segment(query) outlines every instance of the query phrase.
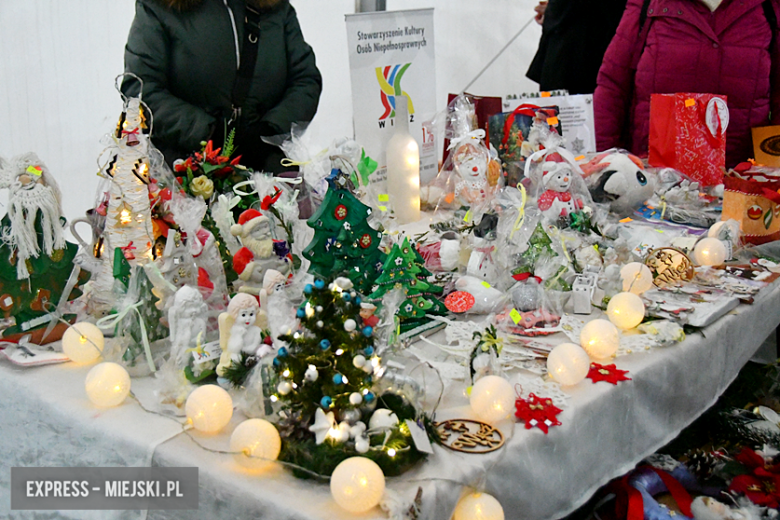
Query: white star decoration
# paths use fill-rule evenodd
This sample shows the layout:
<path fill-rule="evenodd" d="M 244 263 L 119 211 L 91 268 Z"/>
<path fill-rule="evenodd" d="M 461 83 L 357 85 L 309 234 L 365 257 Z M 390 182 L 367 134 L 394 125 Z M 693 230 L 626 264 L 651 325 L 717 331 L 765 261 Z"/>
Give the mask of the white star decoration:
<path fill-rule="evenodd" d="M 403 262 L 402 257 L 401 259 L 400 257 L 395 259 L 395 264 L 400 266 Z"/>
<path fill-rule="evenodd" d="M 318 445 L 323 443 L 329 432 L 335 426 L 335 417 L 333 411 L 325 414 L 321 408 L 317 408 L 315 415 L 315 423 L 309 427 L 309 430 L 315 434 L 316 440 L 316 444 Z"/>

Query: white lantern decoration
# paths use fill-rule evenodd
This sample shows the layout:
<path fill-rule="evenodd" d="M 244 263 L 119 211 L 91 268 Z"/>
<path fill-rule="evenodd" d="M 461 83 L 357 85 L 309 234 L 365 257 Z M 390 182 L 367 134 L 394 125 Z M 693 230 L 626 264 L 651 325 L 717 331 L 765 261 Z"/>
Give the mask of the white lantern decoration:
<path fill-rule="evenodd" d="M 624 330 L 628 330 L 633 328 L 640 324 L 644 318 L 645 307 L 641 299 L 638 295 L 628 292 L 623 292 L 615 295 L 610 301 L 607 308 L 607 315 L 610 321 L 618 328 Z"/>
<path fill-rule="evenodd" d="M 547 370 L 550 377 L 561 385 L 568 386 L 576 384 L 583 380 L 587 376 L 590 366 L 590 359 L 585 351 L 579 346 L 572 343 L 564 343 L 552 349 L 547 359 Z"/>
<path fill-rule="evenodd" d="M 185 406 L 185 412 L 188 419 L 196 430 L 203 433 L 216 433 L 226 426 L 232 417 L 233 411 L 232 399 L 228 392 L 216 385 L 204 385 L 194 390 L 187 399 Z"/>
<path fill-rule="evenodd" d="M 398 222 L 402 225 L 420 220 L 420 154 L 417 142 L 409 131 L 409 115 L 408 106 L 409 102 L 406 96 L 395 96 L 395 115 L 394 122 L 395 132 L 388 142 L 386 151 L 387 173 L 387 187 L 389 200 Z"/>
<path fill-rule="evenodd" d="M 470 396 L 470 400 L 471 408 L 480 419 L 490 423 L 494 423 L 506 419 L 514 412 L 516 396 L 512 386 L 507 380 L 501 377 L 493 375 L 489 375 L 481 378 L 473 385 Z"/>
<path fill-rule="evenodd" d="M 264 419 L 248 419 L 237 426 L 230 438 L 230 451 L 237 452 L 235 458 L 238 464 L 249 469 L 265 470 L 272 465 L 272 461 L 277 459 L 281 449 L 281 438 L 275 426 Z"/>
<path fill-rule="evenodd" d="M 623 286 L 623 291 L 630 292 L 639 295 L 654 287 L 653 280 L 653 276 L 650 270 L 645 264 L 637 262 L 632 262 L 627 264 L 621 269 L 620 274 Z"/>
<path fill-rule="evenodd" d="M 370 459 L 363 457 L 351 457 L 341 462 L 334 470 L 330 482 L 331 494 L 338 505 L 349 512 L 358 514 L 366 512 L 375 507 L 380 501 L 385 491 L 385 477 L 380 467 Z"/>
<path fill-rule="evenodd" d="M 723 242 L 716 238 L 707 237 L 699 241 L 696 245 L 693 252 L 694 260 L 697 265 L 706 266 L 722 265 L 727 259 L 727 249 Z"/>
<path fill-rule="evenodd" d="M 484 493 L 470 493 L 460 499 L 453 513 L 452 520 L 504 520 L 505 517 L 503 509 L 499 502 L 491 495 Z"/>
<path fill-rule="evenodd" d="M 110 362 L 105 362 L 97 365 L 92 368 L 87 375 L 85 382 L 85 389 L 88 397 L 93 404 L 99 407 L 104 408 L 116 406 L 122 403 L 129 393 L 131 386 L 131 381 L 128 373 L 125 368 L 118 364 Z"/>
<path fill-rule="evenodd" d="M 93 324 L 88 322 L 78 322 L 68 328 L 65 332 L 62 338 L 62 343 L 63 351 L 73 362 L 81 364 L 90 364 L 98 360 L 102 353 L 104 346 L 104 336 L 101 330 Z"/>
<path fill-rule="evenodd" d="M 614 356 L 618 349 L 619 345 L 619 331 L 610 321 L 602 319 L 597 319 L 589 322 L 583 327 L 580 336 L 580 345 L 590 357 L 596 360 L 604 360 Z"/>

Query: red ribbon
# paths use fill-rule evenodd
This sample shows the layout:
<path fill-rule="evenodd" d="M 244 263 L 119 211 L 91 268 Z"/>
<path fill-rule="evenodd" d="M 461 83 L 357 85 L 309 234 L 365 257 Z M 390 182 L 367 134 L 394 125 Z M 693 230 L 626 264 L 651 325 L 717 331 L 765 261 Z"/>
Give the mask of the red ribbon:
<path fill-rule="evenodd" d="M 281 190 L 277 187 L 275 187 L 275 192 L 273 196 L 268 196 L 264 197 L 261 203 L 261 209 L 264 211 L 268 210 L 271 206 L 277 202 L 281 194 Z"/>
<path fill-rule="evenodd" d="M 138 127 L 131 131 L 129 131 L 122 129 L 122 133 L 125 135 L 137 135 L 139 132 L 140 128 Z"/>
<path fill-rule="evenodd" d="M 528 104 L 520 104 L 506 119 L 504 125 L 504 136 L 501 143 L 505 145 L 507 144 L 511 128 L 514 122 L 516 115 L 524 115 L 532 117 L 535 117 L 536 113 L 540 108 L 539 106 Z"/>
<path fill-rule="evenodd" d="M 632 474 L 628 474 L 618 481 L 613 482 L 610 486 L 610 491 L 616 495 L 616 513 L 618 518 L 623 517 L 623 511 L 627 520 L 644 520 L 644 507 L 642 494 L 628 482 Z M 658 475 L 677 504 L 683 515 L 692 518 L 691 506 L 692 500 L 690 495 L 680 483 L 665 471 L 649 466 L 642 466 L 641 469 L 650 469 Z"/>

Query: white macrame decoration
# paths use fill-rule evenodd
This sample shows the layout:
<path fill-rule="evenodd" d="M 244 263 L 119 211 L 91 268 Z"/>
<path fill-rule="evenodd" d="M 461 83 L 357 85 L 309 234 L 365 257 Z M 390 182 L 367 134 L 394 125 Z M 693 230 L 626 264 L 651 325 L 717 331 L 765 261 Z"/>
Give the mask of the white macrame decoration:
<path fill-rule="evenodd" d="M 7 212 L 10 222 L 10 228 L 2 231 L 2 239 L 16 255 L 17 280 L 28 279 L 30 275 L 27 268 L 27 259 L 36 258 L 42 253 L 51 256 L 55 250 L 63 249 L 66 245 L 60 218 L 62 214 L 60 190 L 53 176 L 35 153 L 30 152 L 16 157 L 9 162 L 0 161 L 0 189 L 9 188 L 8 208 Z M 39 244 L 35 224 L 39 214 L 43 243 Z"/>

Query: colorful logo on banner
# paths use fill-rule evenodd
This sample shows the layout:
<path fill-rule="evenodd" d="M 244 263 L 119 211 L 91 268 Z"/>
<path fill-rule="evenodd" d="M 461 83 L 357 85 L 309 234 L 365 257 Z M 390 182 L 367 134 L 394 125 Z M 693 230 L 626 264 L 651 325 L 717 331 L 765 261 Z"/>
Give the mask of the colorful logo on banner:
<path fill-rule="evenodd" d="M 401 89 L 401 81 L 406 71 L 410 67 L 411 63 L 401 65 L 378 67 L 376 69 L 376 74 L 380 89 L 382 104 L 384 108 L 384 112 L 379 118 L 380 122 L 395 116 L 395 95 L 401 95 L 406 96 L 409 101 L 409 114 L 414 115 L 414 106 L 410 95 Z"/>

